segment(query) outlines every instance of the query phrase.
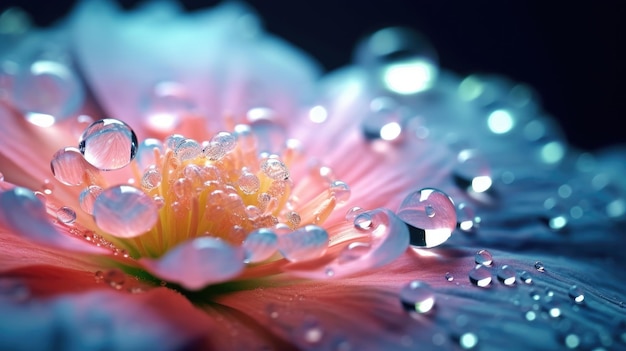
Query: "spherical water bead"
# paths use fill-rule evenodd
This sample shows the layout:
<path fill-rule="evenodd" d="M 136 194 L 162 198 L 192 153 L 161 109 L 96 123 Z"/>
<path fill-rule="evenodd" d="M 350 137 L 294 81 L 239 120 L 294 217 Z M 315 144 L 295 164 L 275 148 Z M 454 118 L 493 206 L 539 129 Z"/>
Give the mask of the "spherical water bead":
<path fill-rule="evenodd" d="M 580 304 L 584 302 L 585 297 L 583 289 L 576 285 L 572 285 L 568 290 L 568 294 L 569 296 L 575 303 Z"/>
<path fill-rule="evenodd" d="M 482 249 L 484 250 L 479 250 L 475 255 L 475 263 L 481 265 L 487 266 L 491 266 L 493 263 L 493 259 L 492 255 L 489 251 Z"/>
<path fill-rule="evenodd" d="M 314 259 L 319 257 L 325 253 L 328 247 L 328 243 L 329 237 L 327 232 L 321 227 L 314 225 L 308 225 L 278 237 L 278 248 L 281 254 L 289 261 L 296 262 Z"/>
<path fill-rule="evenodd" d="M 137 162 L 138 168 L 142 171 L 151 166 L 156 164 L 157 160 L 155 160 L 154 154 L 154 150 L 157 149 L 162 154 L 164 154 L 164 145 L 160 140 L 152 138 L 147 138 L 140 142 L 137 151 L 135 161 Z"/>
<path fill-rule="evenodd" d="M 299 225 L 301 221 L 301 217 L 298 212 L 294 211 L 288 211 L 285 216 L 287 221 L 287 223 L 290 227 L 294 228 L 298 226 Z"/>
<path fill-rule="evenodd" d="M 398 27 L 389 27 L 376 32 L 361 42 L 357 47 L 355 54 L 357 62 L 367 68 L 372 75 L 372 79 L 391 92 L 402 94 L 412 94 L 424 91 L 430 88 L 434 83 L 438 74 L 437 55 L 433 47 L 424 36 L 408 28 Z"/>
<path fill-rule="evenodd" d="M 510 286 L 514 285 L 516 280 L 516 273 L 514 269 L 507 265 L 502 265 L 497 271 L 497 278 L 501 283 L 505 285 Z"/>
<path fill-rule="evenodd" d="M 269 258 L 277 251 L 278 243 L 278 237 L 274 232 L 268 229 L 257 229 L 249 234 L 242 244 L 245 251 L 245 263 L 255 263 L 263 261 Z"/>
<path fill-rule="evenodd" d="M 71 208 L 66 206 L 63 206 L 56 211 L 57 220 L 65 224 L 73 224 L 76 220 L 77 216 L 75 211 Z"/>
<path fill-rule="evenodd" d="M 473 209 L 468 204 L 464 203 L 460 203 L 457 207 L 457 219 L 459 228 L 463 231 L 468 233 L 473 232 L 478 229 L 478 225 L 480 221 L 477 218 Z"/>
<path fill-rule="evenodd" d="M 355 228 L 362 230 L 370 230 L 374 225 L 373 220 L 370 214 L 365 212 L 359 214 L 355 217 L 353 221 Z"/>
<path fill-rule="evenodd" d="M 212 137 L 211 142 L 215 145 L 219 146 L 224 153 L 227 153 L 235 149 L 237 145 L 237 140 L 236 136 L 228 132 L 220 132 Z"/>
<path fill-rule="evenodd" d="M 345 217 L 346 221 L 350 222 L 354 222 L 355 218 L 359 215 L 363 213 L 368 212 L 366 210 L 356 206 L 354 207 L 353 207 L 347 211 Z"/>
<path fill-rule="evenodd" d="M 286 134 L 284 126 L 277 121 L 275 111 L 269 108 L 263 107 L 257 107 L 249 110 L 247 114 L 249 125 L 252 131 L 257 137 L 257 149 L 261 152 L 276 153 L 280 151 L 282 147 L 282 143 L 286 138 Z"/>
<path fill-rule="evenodd" d="M 66 147 L 56 152 L 53 156 L 50 164 L 52 172 L 55 178 L 62 183 L 69 186 L 76 186 L 81 185 L 84 181 L 86 171 L 88 167 L 79 149 L 71 147 Z"/>
<path fill-rule="evenodd" d="M 179 143 L 178 143 L 174 149 L 177 158 L 181 161 L 185 161 L 193 159 L 201 155 L 203 151 L 202 146 L 196 141 L 192 139 L 186 139 Z"/>
<path fill-rule="evenodd" d="M 368 140 L 374 140 L 381 139 L 387 141 L 396 141 L 401 139 L 406 119 L 407 119 L 407 113 L 404 108 L 400 107 L 392 100 L 388 98 L 380 97 L 373 100 L 370 104 L 370 111 L 363 120 L 361 126 L 363 136 Z"/>
<path fill-rule="evenodd" d="M 97 226 L 104 231 L 117 237 L 126 238 L 130 238 L 138 236 L 148 231 L 155 225 L 158 218 L 158 213 L 157 206 L 152 198 L 139 189 L 126 185 L 119 185 L 103 190 L 101 194 L 96 199 L 93 210 L 93 215 Z"/>
<path fill-rule="evenodd" d="M 331 184 L 329 189 L 331 193 L 336 199 L 339 204 L 344 204 L 349 200 L 351 193 L 350 187 L 345 182 L 338 180 L 334 180 Z"/>
<path fill-rule="evenodd" d="M 493 182 L 491 169 L 486 159 L 475 150 L 471 149 L 466 149 L 459 152 L 457 156 L 457 162 L 453 171 L 453 177 L 458 186 L 467 190 L 470 190 L 476 193 L 482 193 L 488 191 L 491 187 Z"/>
<path fill-rule="evenodd" d="M 97 121 L 92 124 L 83 132 L 79 145 L 79 149 L 84 156 L 85 160 L 97 168 L 103 170 L 115 170 L 126 166 L 132 161 L 136 154 L 138 142 L 134 131 L 124 122 L 114 119 L 103 119 Z"/>
<path fill-rule="evenodd" d="M 285 180 L 289 178 L 289 171 L 286 165 L 279 160 L 274 158 L 270 158 L 262 162 L 261 169 L 266 175 L 272 179 L 277 180 Z"/>
<path fill-rule="evenodd" d="M 190 113 L 196 106 L 189 96 L 184 86 L 176 82 L 166 81 L 156 84 L 146 97 L 143 106 L 145 117 L 143 120 L 148 128 L 157 132 L 167 133 L 172 131 L 178 127 L 184 115 Z"/>
<path fill-rule="evenodd" d="M 454 280 L 454 276 L 450 272 L 446 272 L 445 276 L 444 276 L 447 281 L 452 281 Z"/>
<path fill-rule="evenodd" d="M 543 273 L 544 271 L 545 273 L 545 268 L 544 264 L 540 261 L 536 261 L 534 265 L 534 268 L 538 271 Z"/>
<path fill-rule="evenodd" d="M 400 291 L 400 301 L 403 307 L 409 312 L 426 313 L 432 310 L 435 304 L 435 295 L 433 289 L 425 282 L 414 280 L 404 286 Z"/>
<path fill-rule="evenodd" d="M 253 194 L 260 190 L 260 181 L 258 177 L 254 174 L 249 172 L 245 172 L 238 178 L 238 185 L 240 190 L 245 194 Z"/>
<path fill-rule="evenodd" d="M 479 265 L 470 271 L 469 275 L 469 279 L 472 284 L 481 287 L 486 287 L 490 285 L 492 281 L 492 276 L 491 271 L 487 266 Z"/>
<path fill-rule="evenodd" d="M 186 138 L 183 135 L 177 134 L 173 134 L 165 138 L 164 142 L 164 146 L 168 149 L 174 151 L 178 145 L 188 138 Z"/>
<path fill-rule="evenodd" d="M 161 184 L 162 178 L 161 172 L 156 169 L 152 168 L 146 170 L 142 176 L 141 183 L 142 188 L 146 189 L 147 190 L 151 190 L 157 187 Z"/>
<path fill-rule="evenodd" d="M 519 280 L 525 284 L 529 285 L 533 283 L 533 280 L 531 274 L 526 271 L 522 271 L 519 275 Z"/>
<path fill-rule="evenodd" d="M 29 122 L 45 128 L 73 115 L 84 101 L 84 90 L 76 74 L 64 64 L 52 61 L 41 60 L 32 63 L 28 69 L 20 71 L 15 78 L 13 86 L 13 102 Z"/>
<path fill-rule="evenodd" d="M 93 210 L 96 198 L 101 194 L 102 190 L 103 189 L 98 186 L 93 185 L 86 188 L 80 193 L 79 198 L 79 204 L 82 210 L 89 214 L 93 214 Z"/>
<path fill-rule="evenodd" d="M 437 246 L 445 242 L 451 235 L 457 224 L 456 209 L 452 199 L 442 191 L 431 188 L 425 188 L 408 195 L 401 204 L 397 212 L 398 217 L 404 221 L 409 226 L 411 238 L 411 245 L 415 247 L 432 247 Z"/>

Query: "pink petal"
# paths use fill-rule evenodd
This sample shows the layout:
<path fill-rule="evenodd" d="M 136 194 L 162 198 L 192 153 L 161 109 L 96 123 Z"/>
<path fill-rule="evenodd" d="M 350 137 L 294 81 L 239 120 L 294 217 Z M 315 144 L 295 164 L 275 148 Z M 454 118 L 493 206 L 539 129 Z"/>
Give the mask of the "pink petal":
<path fill-rule="evenodd" d="M 60 233 L 51 222 L 44 205 L 35 195 L 33 192 L 24 188 L 16 187 L 0 192 L 0 228 L 38 243 L 54 248 L 84 253 L 101 254 L 110 253 L 106 249 L 95 246 L 77 238 Z"/>
<path fill-rule="evenodd" d="M 198 290 L 208 285 L 223 282 L 234 278 L 244 269 L 245 251 L 239 247 L 234 247 L 221 240 L 211 237 L 199 237 L 181 244 L 168 251 L 165 255 L 158 259 L 143 258 L 139 261 L 148 271 L 160 278 L 170 282 L 177 283 L 190 290 Z"/>

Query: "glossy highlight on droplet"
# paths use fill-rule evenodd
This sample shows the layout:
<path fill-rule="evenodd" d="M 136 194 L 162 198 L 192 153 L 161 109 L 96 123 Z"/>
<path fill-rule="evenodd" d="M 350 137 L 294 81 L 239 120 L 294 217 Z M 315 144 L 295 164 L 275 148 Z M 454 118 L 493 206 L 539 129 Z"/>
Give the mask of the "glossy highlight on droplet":
<path fill-rule="evenodd" d="M 456 227 L 457 223 L 456 209 L 454 203 L 451 198 L 442 191 L 432 188 L 425 188 L 408 195 L 401 204 L 397 212 L 397 216 L 407 224 L 410 230 L 411 238 L 411 245 L 418 248 L 423 247 L 428 248 L 440 245 L 448 239 Z"/>
<path fill-rule="evenodd" d="M 135 158 L 137 150 L 138 144 L 137 138 L 134 131 L 125 123 L 119 120 L 109 118 L 94 121 L 83 133 L 80 139 L 79 146 L 79 150 L 83 154 L 86 161 L 97 168 L 105 171 L 118 169 L 127 166 Z"/>

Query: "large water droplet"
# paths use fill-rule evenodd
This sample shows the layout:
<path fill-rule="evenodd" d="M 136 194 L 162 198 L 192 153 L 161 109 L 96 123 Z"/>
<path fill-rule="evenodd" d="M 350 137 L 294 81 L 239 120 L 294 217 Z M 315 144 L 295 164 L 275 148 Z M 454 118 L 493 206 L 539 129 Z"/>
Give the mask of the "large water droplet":
<path fill-rule="evenodd" d="M 345 182 L 338 180 L 334 180 L 331 184 L 329 189 L 331 193 L 336 199 L 339 204 L 343 204 L 349 200 L 351 193 L 350 187 Z"/>
<path fill-rule="evenodd" d="M 245 263 L 254 263 L 263 261 L 269 258 L 277 251 L 278 241 L 277 235 L 273 231 L 266 229 L 258 229 L 249 234 L 242 244 L 245 251 Z"/>
<path fill-rule="evenodd" d="M 398 209 L 397 216 L 405 222 L 409 226 L 411 238 L 411 245 L 415 247 L 432 247 L 437 246 L 445 242 L 450 236 L 452 232 L 456 227 L 457 221 L 455 205 L 450 197 L 441 191 L 433 188 L 425 188 L 418 191 L 413 192 L 406 197 Z"/>
<path fill-rule="evenodd" d="M 290 233 L 280 236 L 278 241 L 279 245 L 278 247 L 281 254 L 288 260 L 293 262 L 309 260 L 317 258 L 324 254 L 328 247 L 328 233 L 321 227 L 314 225 L 308 225 Z"/>
<path fill-rule="evenodd" d="M 120 185 L 103 190 L 101 194 L 96 198 L 93 209 L 93 216 L 99 228 L 106 232 L 118 237 L 129 238 L 138 236 L 148 231 L 155 225 L 158 218 L 158 213 L 157 206 L 152 198 L 139 189 L 126 185 Z"/>
<path fill-rule="evenodd" d="M 435 304 L 435 295 L 433 289 L 425 282 L 414 280 L 404 286 L 400 292 L 400 300 L 404 308 L 410 312 L 425 313 L 431 311 Z"/>
<path fill-rule="evenodd" d="M 490 285 L 492 281 L 492 276 L 491 271 L 487 266 L 479 265 L 470 271 L 469 275 L 469 279 L 471 283 L 479 287 L 486 287 Z"/>
<path fill-rule="evenodd" d="M 65 224 L 73 224 L 76 220 L 77 216 L 75 211 L 71 208 L 67 206 L 62 206 L 64 207 L 59 208 L 56 213 L 57 219 L 61 222 Z"/>
<path fill-rule="evenodd" d="M 25 116 L 28 121 L 39 126 L 46 127 L 71 116 L 80 107 L 84 99 L 84 91 L 77 76 L 65 65 L 58 62 L 41 60 L 33 63 L 29 68 L 18 73 L 14 82 L 13 101 L 15 105 Z"/>
<path fill-rule="evenodd" d="M 97 168 L 103 170 L 115 170 L 127 166 L 132 160 L 136 154 L 138 142 L 134 131 L 124 122 L 114 119 L 103 119 L 95 122 L 88 127 L 82 134 L 79 146 L 80 151 L 84 155 L 85 160 Z"/>
<path fill-rule="evenodd" d="M 54 177 L 62 183 L 69 186 L 74 186 L 81 185 L 84 181 L 86 172 L 88 165 L 85 161 L 82 154 L 78 149 L 71 147 L 66 147 L 56 152 L 53 156 L 51 162 L 51 169 Z"/>

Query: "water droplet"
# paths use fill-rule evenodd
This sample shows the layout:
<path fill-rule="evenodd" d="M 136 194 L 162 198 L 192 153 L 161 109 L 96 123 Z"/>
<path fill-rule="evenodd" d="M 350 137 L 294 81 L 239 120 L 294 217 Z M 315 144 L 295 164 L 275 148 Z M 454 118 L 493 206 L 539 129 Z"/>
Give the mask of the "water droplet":
<path fill-rule="evenodd" d="M 145 99 L 144 108 L 146 117 L 143 119 L 149 129 L 156 132 L 168 133 L 177 128 L 185 115 L 193 111 L 195 107 L 184 86 L 176 82 L 167 81 L 156 84 Z"/>
<path fill-rule="evenodd" d="M 157 187 L 161 184 L 162 178 L 161 172 L 156 169 L 152 168 L 145 170 L 141 180 L 141 185 L 143 189 L 149 190 L 153 189 Z"/>
<path fill-rule="evenodd" d="M 368 140 L 374 140 L 381 139 L 387 141 L 400 141 L 402 136 L 405 120 L 408 119 L 408 113 L 405 108 L 399 107 L 395 101 L 387 97 L 380 97 L 373 100 L 370 104 L 370 111 L 363 120 L 361 126 L 364 137 Z"/>
<path fill-rule="evenodd" d="M 372 228 L 373 227 L 373 223 L 371 215 L 368 213 L 359 213 L 354 219 L 354 226 L 358 229 L 364 230 L 368 230 Z"/>
<path fill-rule="evenodd" d="M 476 216 L 474 210 L 468 204 L 464 203 L 460 203 L 457 207 L 457 219 L 459 228 L 463 231 L 470 233 L 476 231 L 478 228 L 480 220 Z"/>
<path fill-rule="evenodd" d="M 58 220 L 65 224 L 72 224 L 76 221 L 76 217 L 77 217 L 76 213 L 72 208 L 65 206 L 59 208 L 56 213 L 57 219 Z"/>
<path fill-rule="evenodd" d="M 255 263 L 263 261 L 269 258 L 277 251 L 278 241 L 277 235 L 273 231 L 266 229 L 257 229 L 249 234 L 242 244 L 245 251 L 245 263 Z"/>
<path fill-rule="evenodd" d="M 321 227 L 314 225 L 308 225 L 292 232 L 279 237 L 278 246 L 280 253 L 288 260 L 294 262 L 309 260 L 317 258 L 324 254 L 328 247 L 328 233 Z"/>
<path fill-rule="evenodd" d="M 326 268 L 325 271 L 326 276 L 331 277 L 335 275 L 335 273 L 334 269 L 330 268 Z"/>
<path fill-rule="evenodd" d="M 455 181 L 458 186 L 464 189 L 469 190 L 475 193 L 483 193 L 489 190 L 492 185 L 492 176 L 491 169 L 487 160 L 474 149 L 466 149 L 459 152 L 456 165 L 453 171 L 453 176 Z"/>
<path fill-rule="evenodd" d="M 576 349 L 580 346 L 581 342 L 580 338 L 577 334 L 570 333 L 565 336 L 564 341 L 565 346 L 570 349 Z"/>
<path fill-rule="evenodd" d="M 427 313 L 433 309 L 435 302 L 435 295 L 433 289 L 425 282 L 414 280 L 404 286 L 400 292 L 400 300 L 403 306 L 407 311 L 421 313 Z"/>
<path fill-rule="evenodd" d="M 491 266 L 493 263 L 493 259 L 492 255 L 489 251 L 485 250 L 479 250 L 475 255 L 475 263 L 481 265 L 487 266 Z"/>
<path fill-rule="evenodd" d="M 454 280 L 454 276 L 449 272 L 446 272 L 445 277 L 446 280 L 448 281 L 452 281 Z"/>
<path fill-rule="evenodd" d="M 203 153 L 203 149 L 201 145 L 196 141 L 192 139 L 186 139 L 181 142 L 177 144 L 174 150 L 177 158 L 181 161 L 185 161 L 193 159 L 199 156 Z"/>
<path fill-rule="evenodd" d="M 479 287 L 486 287 L 490 285 L 492 281 L 492 275 L 490 269 L 486 266 L 482 265 L 478 265 L 478 266 L 471 270 L 469 274 L 469 279 L 471 283 Z"/>
<path fill-rule="evenodd" d="M 66 147 L 56 152 L 53 156 L 50 164 L 52 172 L 55 178 L 62 183 L 69 186 L 76 186 L 80 185 L 84 182 L 86 171 L 88 166 L 79 150 L 72 147 Z"/>
<path fill-rule="evenodd" d="M 26 70 L 20 71 L 14 81 L 13 101 L 16 107 L 23 113 L 29 122 L 42 127 L 48 127 L 71 116 L 80 107 L 84 99 L 84 91 L 76 74 L 64 64 L 58 62 L 41 60 L 35 62 Z"/>
<path fill-rule="evenodd" d="M 124 286 L 126 279 L 125 275 L 121 270 L 117 269 L 112 269 L 103 273 L 103 281 L 114 289 L 119 290 Z"/>
<path fill-rule="evenodd" d="M 583 289 L 576 285 L 573 285 L 569 288 L 568 293 L 569 296 L 575 303 L 580 304 L 584 302 L 585 297 Z"/>
<path fill-rule="evenodd" d="M 96 283 L 101 283 L 104 279 L 104 273 L 101 271 L 99 270 L 94 273 L 94 278 Z"/>
<path fill-rule="evenodd" d="M 239 178 L 238 182 L 238 186 L 244 194 L 253 194 L 259 191 L 261 183 L 259 178 L 255 174 L 247 172 L 244 172 Z"/>
<path fill-rule="evenodd" d="M 534 265 L 534 268 L 538 271 L 543 273 L 544 271 L 545 273 L 545 268 L 544 264 L 540 261 L 536 261 Z"/>
<path fill-rule="evenodd" d="M 514 285 L 516 280 L 516 273 L 514 269 L 507 265 L 502 265 L 497 271 L 497 277 L 499 281 L 505 285 L 510 286 Z"/>
<path fill-rule="evenodd" d="M 350 222 L 354 222 L 355 218 L 359 215 L 365 212 L 366 212 L 366 210 L 359 207 L 353 207 L 347 211 L 345 217 L 346 221 Z"/>
<path fill-rule="evenodd" d="M 519 280 L 525 284 L 532 284 L 533 282 L 532 276 L 526 271 L 521 271 L 519 275 Z"/>
<path fill-rule="evenodd" d="M 279 160 L 274 158 L 270 158 L 265 161 L 261 164 L 261 169 L 266 175 L 272 179 L 277 180 L 285 180 L 289 178 L 289 172 L 287 166 Z"/>
<path fill-rule="evenodd" d="M 411 245 L 415 247 L 432 247 L 440 245 L 448 239 L 456 227 L 457 221 L 455 205 L 450 197 L 441 191 L 433 188 L 425 188 L 408 195 L 401 204 L 397 212 L 398 217 L 404 221 L 409 226 L 411 239 Z M 430 206 L 433 210 L 426 210 Z"/>
<path fill-rule="evenodd" d="M 299 333 L 302 341 L 306 344 L 319 344 L 322 340 L 324 336 L 324 331 L 320 324 L 316 319 L 310 318 L 306 318 L 305 320 L 299 328 L 297 328 L 297 333 Z"/>
<path fill-rule="evenodd" d="M 103 170 L 115 170 L 127 166 L 132 160 L 136 154 L 138 142 L 135 133 L 126 123 L 115 119 L 103 119 L 97 121 L 92 124 L 83 132 L 79 145 L 79 149 L 84 156 L 85 160 L 97 168 Z"/>
<path fill-rule="evenodd" d="M 331 194 L 337 199 L 338 204 L 344 204 L 349 200 L 351 193 L 350 187 L 344 182 L 339 180 L 334 180 L 336 181 L 331 182 L 330 189 Z"/>
<path fill-rule="evenodd" d="M 94 203 L 93 214 L 96 223 L 98 227 L 106 232 L 118 237 L 129 238 L 138 236 L 148 231 L 155 225 L 158 218 L 158 213 L 156 205 L 152 198 L 139 189 L 126 185 L 120 185 L 103 190 Z"/>

